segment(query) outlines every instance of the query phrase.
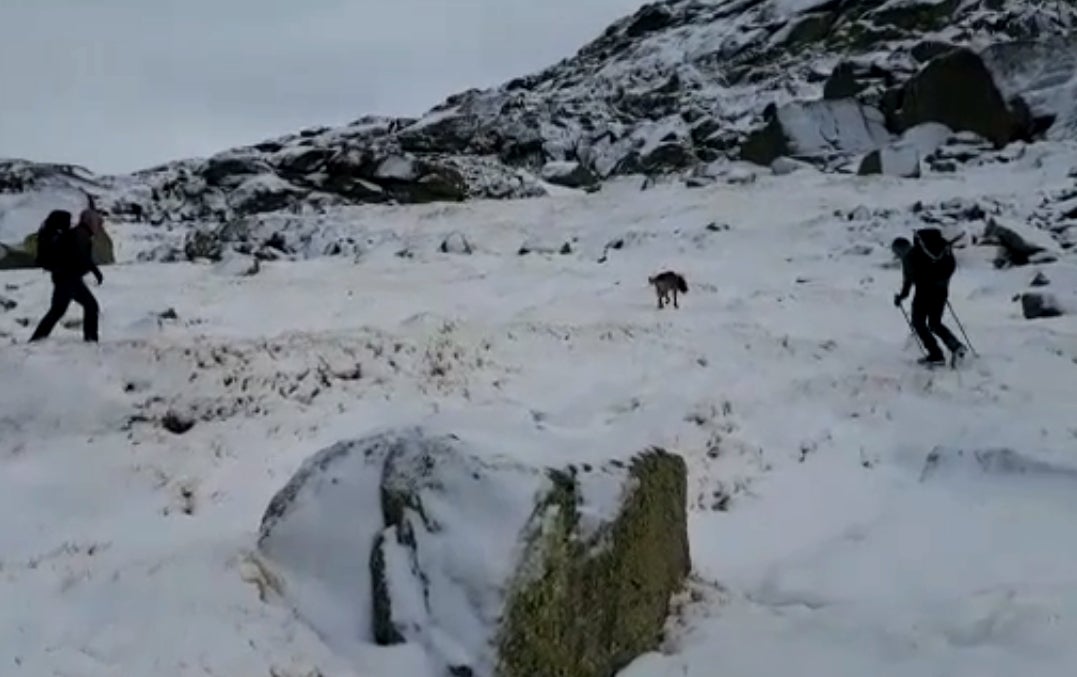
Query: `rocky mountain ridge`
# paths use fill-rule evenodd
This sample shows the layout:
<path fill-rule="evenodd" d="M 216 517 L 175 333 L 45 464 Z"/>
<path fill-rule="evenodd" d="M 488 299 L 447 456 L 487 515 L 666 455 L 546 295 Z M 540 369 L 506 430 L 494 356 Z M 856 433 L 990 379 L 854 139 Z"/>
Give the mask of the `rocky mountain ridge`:
<path fill-rule="evenodd" d="M 28 191 L 64 182 L 95 192 L 113 217 L 161 223 L 221 223 L 272 211 L 319 211 L 331 205 L 528 197 L 544 194 L 551 184 L 598 190 L 603 179 L 619 175 L 712 174 L 713 164 L 742 159 L 768 166 L 783 155 L 835 170 L 915 176 L 924 171 L 954 171 L 959 163 L 939 160 L 938 149 L 972 134 L 985 140 L 985 153 L 1016 140 L 1077 138 L 1077 3 L 1067 0 L 672 0 L 650 4 L 617 22 L 573 56 L 542 71 L 487 90 L 470 90 L 450 97 L 420 118 L 365 117 L 339 128 L 315 128 L 201 159 L 183 160 L 123 176 L 95 176 L 79 168 L 14 161 L 0 162 L 0 192 Z"/>

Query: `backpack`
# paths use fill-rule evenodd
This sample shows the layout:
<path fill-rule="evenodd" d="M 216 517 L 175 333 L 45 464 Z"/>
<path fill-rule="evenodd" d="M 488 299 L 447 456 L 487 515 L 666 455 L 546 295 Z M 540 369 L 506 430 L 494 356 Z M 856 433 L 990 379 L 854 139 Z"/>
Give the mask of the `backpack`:
<path fill-rule="evenodd" d="M 60 250 L 60 242 L 67 228 L 65 222 L 70 223 L 70 212 L 57 211 L 50 214 L 38 230 L 37 235 L 35 262 L 37 266 L 52 272 L 58 262 L 58 254 Z"/>
<path fill-rule="evenodd" d="M 965 234 L 960 235 L 950 240 L 945 239 L 938 228 L 925 228 L 914 231 L 915 248 L 918 252 L 918 267 L 925 282 L 930 281 L 936 286 L 941 286 L 945 287 L 956 268 L 956 259 L 953 252 L 953 244 Z"/>

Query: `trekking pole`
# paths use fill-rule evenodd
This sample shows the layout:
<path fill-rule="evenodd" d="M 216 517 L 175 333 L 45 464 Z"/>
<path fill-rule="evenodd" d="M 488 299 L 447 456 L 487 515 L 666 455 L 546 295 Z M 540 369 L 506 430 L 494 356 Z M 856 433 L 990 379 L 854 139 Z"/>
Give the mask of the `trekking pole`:
<path fill-rule="evenodd" d="M 947 300 L 947 306 L 949 309 L 965 340 L 966 345 L 967 345 L 975 357 L 979 357 L 978 353 L 972 345 L 964 328 L 948 299 Z"/>
<path fill-rule="evenodd" d="M 918 334 L 913 326 L 908 314 L 903 305 L 896 306 L 901 310 L 902 314 L 914 337 L 922 353 L 927 354 L 927 352 L 920 339 Z"/>

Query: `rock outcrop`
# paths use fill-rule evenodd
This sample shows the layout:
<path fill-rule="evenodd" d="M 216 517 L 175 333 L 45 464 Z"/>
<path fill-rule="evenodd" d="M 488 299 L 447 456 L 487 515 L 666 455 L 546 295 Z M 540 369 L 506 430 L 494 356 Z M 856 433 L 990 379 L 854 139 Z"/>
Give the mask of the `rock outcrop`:
<path fill-rule="evenodd" d="M 765 127 L 749 136 L 741 148 L 741 159 L 768 166 L 781 156 L 805 159 L 826 157 L 833 154 L 855 154 L 867 152 L 886 144 L 891 138 L 880 110 L 860 104 L 852 99 L 840 99 L 790 103 L 773 110 Z"/>
<path fill-rule="evenodd" d="M 901 115 L 902 124 L 909 127 L 925 123 L 941 123 L 953 130 L 974 132 L 1001 147 L 1014 140 L 1030 138 L 1031 122 L 1017 101 L 1006 102 L 993 77 L 980 55 L 968 49 L 954 49 L 933 59 L 904 85 Z"/>
<path fill-rule="evenodd" d="M 286 599 L 330 644 L 346 650 L 349 641 L 419 645 L 446 674 L 507 677 L 554 673 L 568 677 L 606 677 L 659 645 L 671 595 L 682 586 L 690 568 L 686 523 L 686 470 L 681 458 L 653 448 L 625 462 L 554 469 L 531 466 L 479 451 L 454 435 L 435 435 L 420 429 L 403 429 L 335 445 L 311 457 L 271 502 L 263 518 L 259 541 L 260 555 L 283 581 Z"/>
<path fill-rule="evenodd" d="M 1048 263 L 1057 259 L 1057 247 L 1048 234 L 1039 232 L 1033 228 L 1010 222 L 1005 224 L 997 218 L 990 218 L 984 230 L 981 240 L 982 244 L 993 244 L 999 247 L 999 255 L 995 262 L 997 266 L 1022 266 L 1031 263 Z"/>

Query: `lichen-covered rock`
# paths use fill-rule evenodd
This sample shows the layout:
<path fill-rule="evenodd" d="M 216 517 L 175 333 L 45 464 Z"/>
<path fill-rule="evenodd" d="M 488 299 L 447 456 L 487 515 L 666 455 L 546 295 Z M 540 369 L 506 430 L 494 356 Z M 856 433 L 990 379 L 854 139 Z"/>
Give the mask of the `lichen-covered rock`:
<path fill-rule="evenodd" d="M 652 450 L 635 458 L 627 470 L 628 489 L 615 520 L 589 529 L 586 537 L 580 538 L 581 516 L 578 508 L 590 478 L 563 472 L 551 472 L 554 488 L 545 498 L 545 516 L 531 536 L 527 558 L 535 571 L 524 570 L 514 585 L 506 607 L 505 623 L 499 634 L 498 677 L 529 677 L 540 673 L 570 677 L 607 677 L 628 665 L 636 657 L 659 646 L 671 595 L 681 587 L 690 569 L 690 552 L 685 528 L 686 470 L 683 460 L 660 450 Z"/>
<path fill-rule="evenodd" d="M 520 677 L 544 674 L 571 677 L 608 677 L 643 653 L 657 649 L 669 610 L 669 597 L 682 586 L 690 568 L 686 523 L 686 468 L 681 458 L 653 448 L 625 462 L 552 469 L 517 462 L 459 436 L 406 427 L 335 445 L 307 460 L 266 509 L 259 537 L 259 553 L 282 581 L 286 599 L 341 654 L 358 643 L 415 644 L 445 673 L 492 677 Z"/>

